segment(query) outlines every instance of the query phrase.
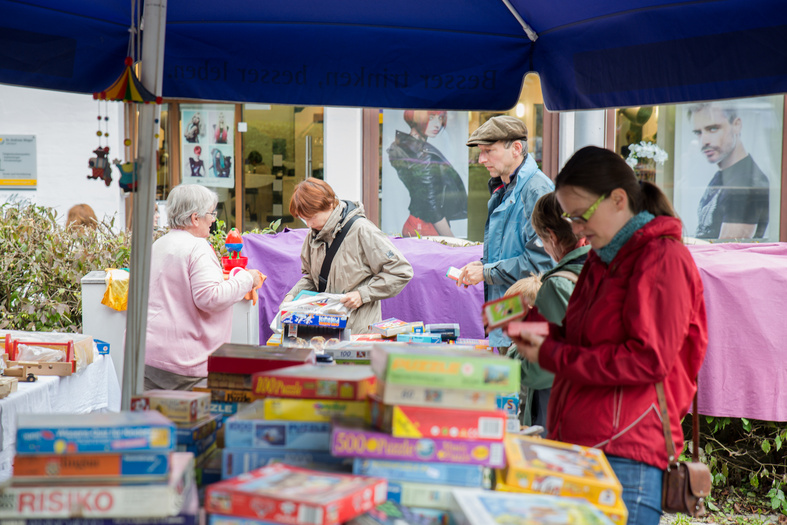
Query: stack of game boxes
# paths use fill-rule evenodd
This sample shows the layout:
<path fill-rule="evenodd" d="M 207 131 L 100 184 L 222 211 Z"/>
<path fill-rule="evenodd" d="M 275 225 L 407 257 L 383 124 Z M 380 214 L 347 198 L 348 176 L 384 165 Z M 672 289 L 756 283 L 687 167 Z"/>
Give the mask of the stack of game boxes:
<path fill-rule="evenodd" d="M 176 424 L 176 450 L 180 452 L 191 452 L 195 458 L 195 470 L 198 488 L 201 489 L 204 485 L 220 479 L 220 461 L 217 469 L 214 462 L 208 460 L 218 452 L 217 441 L 218 432 L 222 425 L 222 415 L 210 413 L 211 394 L 204 392 L 161 390 L 150 390 L 132 397 L 130 405 L 133 411 L 155 410 L 163 414 Z"/>
<path fill-rule="evenodd" d="M 258 525 L 271 524 L 306 524 L 339 525 L 355 518 L 385 502 L 387 485 L 385 479 L 373 478 L 305 469 L 283 464 L 275 464 L 213 484 L 207 490 L 205 509 L 210 516 L 210 525 L 236 525 L 246 523 Z"/>
<path fill-rule="evenodd" d="M 601 450 L 549 440 L 517 435 L 507 435 L 505 441 L 507 463 L 506 468 L 495 470 L 495 491 L 507 492 L 537 493 L 584 499 L 594 506 L 617 525 L 626 524 L 628 514 L 622 499 L 622 487 L 604 454 Z"/>
<path fill-rule="evenodd" d="M 136 412 L 73 414 L 19 414 L 18 419 L 14 473 L 10 485 L 0 489 L 0 519 L 12 518 L 41 519 L 98 518 L 104 523 L 137 517 L 136 523 L 171 523 L 175 525 L 193 525 L 197 522 L 198 504 L 194 479 L 194 459 L 191 453 L 175 452 L 175 427 L 171 421 L 157 411 Z"/>
<path fill-rule="evenodd" d="M 377 394 L 372 398 L 371 413 L 373 429 L 343 422 L 334 423 L 331 450 L 336 457 L 355 457 L 353 472 L 357 474 L 383 476 L 389 479 L 389 499 L 406 506 L 448 510 L 450 490 L 456 485 L 478 487 L 484 486 L 485 468 L 505 466 L 504 439 L 506 414 L 497 408 L 497 393 L 518 390 L 519 373 L 518 364 L 512 360 L 457 346 L 443 347 L 402 344 L 377 345 L 371 356 L 372 368 L 378 379 Z"/>
<path fill-rule="evenodd" d="M 350 331 L 347 327 L 347 315 L 326 312 L 326 302 L 312 302 L 289 309 L 280 311 L 281 336 L 280 341 L 281 346 L 313 348 L 319 355 L 326 345 L 334 342 L 350 340 Z"/>
<path fill-rule="evenodd" d="M 274 462 L 284 462 L 293 465 L 325 469 L 350 469 L 351 460 L 330 456 L 331 420 L 337 416 L 368 420 L 368 395 L 375 392 L 376 378 L 368 366 L 332 365 L 302 365 L 253 374 L 253 394 L 261 398 L 225 422 L 225 448 L 223 454 L 223 478 L 228 478 Z"/>
<path fill-rule="evenodd" d="M 372 334 L 380 334 L 382 338 L 389 339 L 395 339 L 399 334 L 420 333 L 424 333 L 424 324 L 422 321 L 408 322 L 393 318 L 389 318 L 370 325 L 369 329 Z"/>
<path fill-rule="evenodd" d="M 192 390 L 211 393 L 211 413 L 220 414 L 225 417 L 235 413 L 255 400 L 252 390 L 252 376 L 255 372 L 271 370 L 304 364 L 312 364 L 316 362 L 315 351 L 309 348 L 291 348 L 224 343 L 208 357 L 208 373 L 207 388 L 196 387 Z"/>

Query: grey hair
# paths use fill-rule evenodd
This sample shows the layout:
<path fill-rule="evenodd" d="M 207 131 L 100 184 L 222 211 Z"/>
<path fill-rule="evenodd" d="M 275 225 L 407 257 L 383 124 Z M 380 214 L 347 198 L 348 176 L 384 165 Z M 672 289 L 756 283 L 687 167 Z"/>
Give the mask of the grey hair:
<path fill-rule="evenodd" d="M 729 123 L 733 123 L 738 116 L 737 113 L 737 109 L 731 105 L 718 102 L 707 102 L 692 104 L 688 107 L 687 114 L 688 119 L 691 120 L 694 113 L 713 107 L 718 107 L 723 112 Z"/>
<path fill-rule="evenodd" d="M 522 145 L 522 155 L 523 157 L 527 155 L 528 151 L 527 140 L 519 139 L 512 139 L 504 142 L 504 148 L 507 149 L 511 148 L 512 145 L 516 142 L 520 142 Z"/>
<path fill-rule="evenodd" d="M 199 217 L 213 211 L 218 202 L 218 197 L 215 192 L 199 184 L 180 184 L 172 189 L 167 199 L 167 210 L 168 221 L 171 228 L 180 229 L 184 229 L 191 224 L 191 217 L 195 212 Z"/>

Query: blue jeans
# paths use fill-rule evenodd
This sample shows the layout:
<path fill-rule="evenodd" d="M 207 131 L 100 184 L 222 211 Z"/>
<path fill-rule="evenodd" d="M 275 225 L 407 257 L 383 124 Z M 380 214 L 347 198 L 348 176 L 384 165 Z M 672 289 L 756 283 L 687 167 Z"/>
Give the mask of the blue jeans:
<path fill-rule="evenodd" d="M 628 512 L 627 525 L 658 525 L 662 513 L 661 504 L 663 471 L 657 468 L 644 463 L 616 456 L 606 456 L 623 488 L 623 500 Z"/>

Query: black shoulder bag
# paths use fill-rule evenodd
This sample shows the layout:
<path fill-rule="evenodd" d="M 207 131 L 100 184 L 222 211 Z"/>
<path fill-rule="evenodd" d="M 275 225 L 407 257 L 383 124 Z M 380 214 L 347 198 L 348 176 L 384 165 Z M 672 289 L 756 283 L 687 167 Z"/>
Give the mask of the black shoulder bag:
<path fill-rule="evenodd" d="M 318 286 L 318 291 L 321 293 L 325 291 L 327 286 L 327 280 L 332 264 L 334 258 L 347 233 L 355 221 L 362 217 L 359 215 L 355 215 L 346 222 L 337 233 L 332 242 L 326 249 L 326 254 L 320 272 Z M 344 201 L 347 205 L 340 220 L 343 221 L 349 212 L 357 207 L 350 201 Z"/>

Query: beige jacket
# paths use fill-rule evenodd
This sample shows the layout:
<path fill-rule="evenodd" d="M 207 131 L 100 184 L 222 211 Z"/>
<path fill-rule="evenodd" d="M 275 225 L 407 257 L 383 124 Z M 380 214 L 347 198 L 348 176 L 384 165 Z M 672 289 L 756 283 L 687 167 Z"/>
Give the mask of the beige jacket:
<path fill-rule="evenodd" d="M 350 228 L 335 256 L 327 280 L 326 292 L 339 294 L 358 290 L 364 304 L 349 315 L 348 326 L 353 334 L 368 333 L 370 324 L 381 320 L 380 300 L 397 295 L 413 277 L 412 267 L 387 236 L 365 217 L 362 203 L 354 203 L 356 207 L 342 218 L 347 202 L 341 201 L 329 217 L 321 231 L 312 230 L 303 243 L 301 256 L 303 276 L 288 293 L 294 298 L 301 290 L 316 290 L 320 272 L 328 244 L 332 242 L 342 225 L 354 215 L 362 216 Z"/>

